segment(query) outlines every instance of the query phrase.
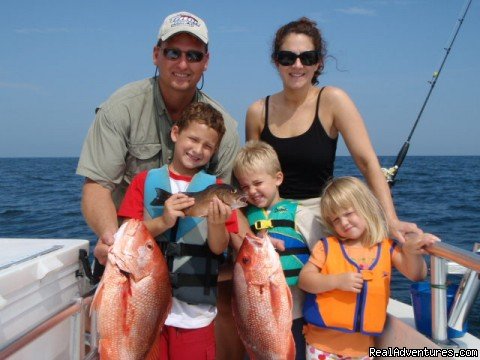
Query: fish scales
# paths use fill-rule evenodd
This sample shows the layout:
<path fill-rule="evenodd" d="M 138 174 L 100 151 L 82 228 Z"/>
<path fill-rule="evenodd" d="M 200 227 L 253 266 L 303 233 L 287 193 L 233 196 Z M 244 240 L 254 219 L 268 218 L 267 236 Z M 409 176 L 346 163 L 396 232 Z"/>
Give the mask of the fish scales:
<path fill-rule="evenodd" d="M 167 264 L 159 248 L 141 221 L 131 220 L 118 231 L 124 230 L 121 238 L 117 238 L 109 253 L 109 257 L 104 274 L 97 290 L 91 307 L 97 312 L 97 326 L 100 337 L 99 346 L 100 359 L 112 359 L 125 360 L 148 359 L 157 349 L 154 345 L 160 330 L 171 308 L 171 287 L 169 281 Z"/>
<path fill-rule="evenodd" d="M 295 350 L 293 336 L 291 332 L 292 318 L 292 297 L 283 273 L 278 255 L 275 251 L 268 237 L 262 238 L 247 235 L 238 254 L 234 269 L 234 294 L 232 304 L 236 326 L 240 336 L 248 352 L 251 359 L 264 360 L 295 359 Z"/>

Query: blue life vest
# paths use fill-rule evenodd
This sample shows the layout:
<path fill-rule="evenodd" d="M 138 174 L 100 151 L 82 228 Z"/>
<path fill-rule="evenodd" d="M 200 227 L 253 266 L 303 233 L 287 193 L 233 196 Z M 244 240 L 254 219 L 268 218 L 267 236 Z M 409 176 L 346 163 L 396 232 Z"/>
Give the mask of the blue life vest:
<path fill-rule="evenodd" d="M 216 304 L 218 266 L 223 256 L 212 253 L 207 243 L 207 234 L 208 230 L 206 218 L 200 217 L 187 217 L 178 219 L 175 226 L 155 238 L 160 245 L 168 263 L 173 291 L 173 296 L 182 301 L 192 304 Z M 156 188 L 171 192 L 168 166 L 166 165 L 158 169 L 149 170 L 145 181 L 144 200 L 144 219 L 152 219 L 162 215 L 164 210 L 164 205 L 156 206 L 150 205 L 157 195 Z M 203 190 L 208 186 L 216 183 L 216 177 L 200 171 L 192 179 L 187 189 L 188 192 L 198 192 Z"/>

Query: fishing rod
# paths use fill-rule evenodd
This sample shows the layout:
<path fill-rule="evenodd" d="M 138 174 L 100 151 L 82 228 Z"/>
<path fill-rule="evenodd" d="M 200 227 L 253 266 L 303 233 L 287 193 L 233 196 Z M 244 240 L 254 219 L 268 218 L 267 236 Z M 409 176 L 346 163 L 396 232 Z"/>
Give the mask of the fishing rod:
<path fill-rule="evenodd" d="M 432 78 L 429 82 L 430 84 L 430 88 L 408 137 L 399 152 L 396 159 L 394 166 L 387 169 L 385 168 L 381 168 L 391 189 L 394 185 L 396 176 L 400 167 L 402 164 L 406 156 L 409 149 L 411 139 L 425 108 L 428 101 L 437 81 L 459 31 L 462 25 L 466 15 L 470 7 L 472 0 L 467 0 L 462 17 L 458 20 L 455 26 L 453 36 L 447 48 L 445 48 L 445 54 L 438 70 L 434 72 Z"/>

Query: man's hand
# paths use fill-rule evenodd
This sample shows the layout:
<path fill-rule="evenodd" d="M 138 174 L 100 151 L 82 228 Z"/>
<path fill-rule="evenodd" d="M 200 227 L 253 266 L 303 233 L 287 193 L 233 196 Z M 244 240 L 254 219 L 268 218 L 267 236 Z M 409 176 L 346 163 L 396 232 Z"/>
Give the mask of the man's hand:
<path fill-rule="evenodd" d="M 106 265 L 107 260 L 108 256 L 108 252 L 110 248 L 113 244 L 115 240 L 113 232 L 106 232 L 99 238 L 96 245 L 94 249 L 94 255 L 102 265 Z"/>

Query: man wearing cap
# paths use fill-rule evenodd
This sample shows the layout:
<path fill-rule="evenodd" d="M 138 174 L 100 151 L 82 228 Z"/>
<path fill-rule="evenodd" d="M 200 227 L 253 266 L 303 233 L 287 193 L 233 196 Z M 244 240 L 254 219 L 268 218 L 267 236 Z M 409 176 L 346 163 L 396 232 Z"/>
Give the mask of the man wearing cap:
<path fill-rule="evenodd" d="M 186 106 L 192 102 L 205 102 L 210 104 L 222 113 L 226 127 L 226 131 L 217 153 L 207 167 L 207 171 L 223 179 L 224 182 L 230 182 L 232 165 L 239 146 L 239 139 L 236 121 L 214 100 L 196 87 L 209 63 L 208 42 L 208 32 L 204 21 L 197 16 L 187 12 L 179 12 L 166 17 L 159 31 L 157 43 L 153 50 L 153 62 L 156 67 L 155 77 L 128 84 L 119 89 L 106 101 L 97 108 L 95 119 L 88 133 L 83 146 L 76 173 L 85 177 L 82 198 L 82 211 L 86 221 L 99 238 L 94 251 L 97 260 L 93 272 L 99 277 L 104 270 L 98 263 L 105 264 L 109 247 L 114 243 L 114 234 L 118 228 L 116 212 L 133 177 L 141 171 L 159 167 L 171 161 L 173 150 L 173 144 L 170 137 L 170 131 L 175 121 L 179 119 Z"/>

